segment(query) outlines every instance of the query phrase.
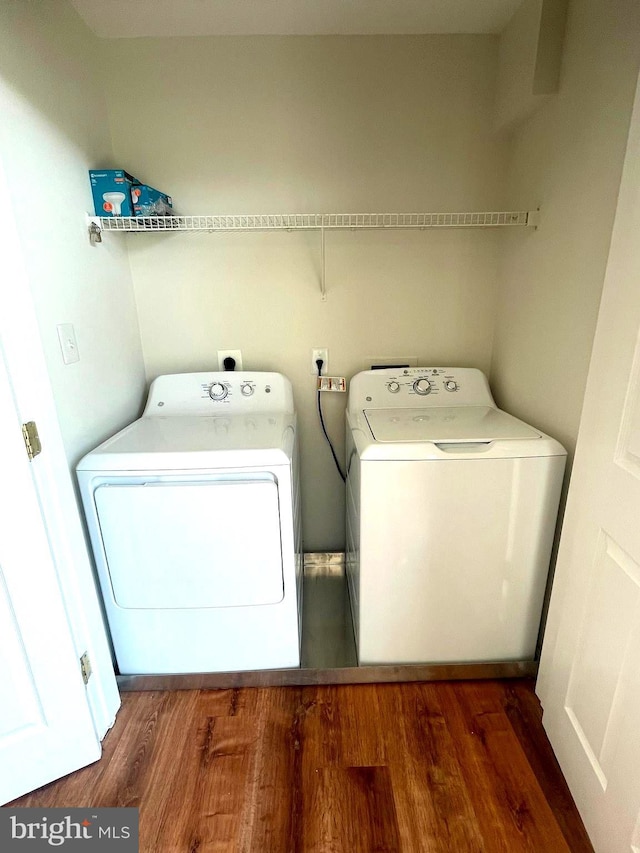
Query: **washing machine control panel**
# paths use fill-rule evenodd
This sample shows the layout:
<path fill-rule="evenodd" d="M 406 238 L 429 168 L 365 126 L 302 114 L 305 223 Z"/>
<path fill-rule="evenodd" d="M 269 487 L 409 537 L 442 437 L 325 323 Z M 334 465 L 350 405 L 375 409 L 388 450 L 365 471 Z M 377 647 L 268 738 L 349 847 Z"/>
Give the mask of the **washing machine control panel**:
<path fill-rule="evenodd" d="M 292 388 L 288 379 L 281 374 L 273 372 L 245 372 L 218 371 L 205 373 L 176 374 L 161 376 L 152 382 L 144 416 L 197 415 L 209 415 L 262 412 L 294 412 Z"/>
<path fill-rule="evenodd" d="M 221 382 L 214 382 L 209 386 L 208 393 L 212 400 L 222 400 L 228 395 L 229 391 L 229 386 Z"/>
<path fill-rule="evenodd" d="M 412 388 L 415 393 L 420 395 L 425 396 L 431 393 L 435 386 L 431 384 L 429 378 L 422 377 L 415 380 L 412 385 Z"/>
<path fill-rule="evenodd" d="M 372 408 L 453 406 L 468 405 L 495 405 L 487 380 L 481 371 L 473 368 L 424 367 L 408 367 L 365 371 L 354 376 L 351 381 L 348 410 L 353 411 Z"/>
<path fill-rule="evenodd" d="M 447 393 L 454 394 L 460 392 L 460 384 L 452 371 L 445 373 L 445 368 L 438 368 L 418 369 L 403 369 L 393 378 L 386 381 L 386 389 L 393 394 L 407 394 L 425 397 L 431 394 Z"/>
<path fill-rule="evenodd" d="M 218 403 L 223 403 L 237 411 L 256 411 L 255 402 L 249 399 L 257 395 L 259 410 L 271 410 L 274 405 L 273 393 L 277 397 L 281 389 L 278 383 L 266 378 L 262 383 L 253 376 L 248 378 L 240 374 L 236 376 L 230 372 L 226 372 L 210 383 L 202 382 L 202 389 L 206 390 L 211 400 Z"/>

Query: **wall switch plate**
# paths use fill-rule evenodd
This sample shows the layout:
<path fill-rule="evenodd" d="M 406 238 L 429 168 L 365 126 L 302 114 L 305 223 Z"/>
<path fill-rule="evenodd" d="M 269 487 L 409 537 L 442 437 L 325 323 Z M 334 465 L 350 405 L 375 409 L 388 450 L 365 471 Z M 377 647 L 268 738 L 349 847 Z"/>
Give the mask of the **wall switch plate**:
<path fill-rule="evenodd" d="M 80 357 L 79 353 L 73 324 L 69 323 L 57 324 L 57 332 L 64 362 L 66 364 L 71 364 L 79 361 Z"/>
<path fill-rule="evenodd" d="M 311 374 L 317 376 L 318 372 L 316 360 L 323 359 L 322 372 L 324 376 L 328 370 L 328 348 L 316 348 L 311 350 Z"/>
<path fill-rule="evenodd" d="M 236 362 L 234 370 L 238 371 L 243 370 L 241 350 L 217 350 L 218 362 L 218 371 L 225 371 L 224 362 L 225 358 L 232 357 Z"/>

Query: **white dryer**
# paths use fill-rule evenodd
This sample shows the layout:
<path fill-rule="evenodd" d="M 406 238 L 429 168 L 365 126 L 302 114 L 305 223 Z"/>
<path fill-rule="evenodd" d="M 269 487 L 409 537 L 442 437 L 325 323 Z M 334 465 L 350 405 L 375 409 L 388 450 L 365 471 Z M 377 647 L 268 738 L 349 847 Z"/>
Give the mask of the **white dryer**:
<path fill-rule="evenodd" d="M 122 674 L 209 672 L 294 667 L 300 664 L 302 574 L 296 420 L 291 385 L 283 375 L 263 372 L 237 373 L 184 373 L 158 377 L 152 384 L 143 416 L 84 457 L 76 468 L 105 607 L 119 669 Z"/>
<path fill-rule="evenodd" d="M 498 662 L 533 660 L 535 652 L 566 457 L 566 452 L 557 441 L 497 408 L 484 375 L 476 369 L 436 367 L 376 370 L 359 373 L 351 380 L 347 417 L 347 573 L 359 664 Z"/>

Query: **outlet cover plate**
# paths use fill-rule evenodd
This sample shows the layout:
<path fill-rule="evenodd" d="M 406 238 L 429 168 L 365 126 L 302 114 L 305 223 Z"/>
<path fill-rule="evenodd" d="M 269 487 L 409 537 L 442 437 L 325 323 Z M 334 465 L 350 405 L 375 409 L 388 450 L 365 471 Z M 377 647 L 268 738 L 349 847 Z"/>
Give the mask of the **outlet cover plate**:
<path fill-rule="evenodd" d="M 328 371 L 328 348 L 313 348 L 311 351 L 311 374 L 317 377 L 318 373 L 316 362 L 317 359 L 323 359 L 322 374 L 326 375 Z"/>

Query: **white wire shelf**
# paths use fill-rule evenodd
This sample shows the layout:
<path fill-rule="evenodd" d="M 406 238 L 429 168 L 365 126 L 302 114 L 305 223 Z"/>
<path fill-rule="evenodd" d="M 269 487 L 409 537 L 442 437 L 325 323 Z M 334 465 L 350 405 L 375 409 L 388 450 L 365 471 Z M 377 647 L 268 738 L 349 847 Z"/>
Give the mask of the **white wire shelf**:
<path fill-rule="evenodd" d="M 321 254 L 320 287 L 322 300 L 326 300 L 325 270 L 325 232 L 333 230 L 409 229 L 420 230 L 435 228 L 490 228 L 519 226 L 538 227 L 539 211 L 506 211 L 427 213 L 305 214 L 198 215 L 180 216 L 118 217 L 86 217 L 91 244 L 102 242 L 102 231 L 123 233 L 196 232 L 319 231 L 321 236 L 320 250 Z"/>
<path fill-rule="evenodd" d="M 207 232 L 295 230 L 385 229 L 478 228 L 513 226 L 535 226 L 537 222 L 537 211 L 490 211 L 484 212 L 414 213 L 322 214 L 272 214 L 163 216 L 135 217 L 88 217 L 90 229 L 95 236 L 99 231 L 133 232 L 202 231 Z"/>

